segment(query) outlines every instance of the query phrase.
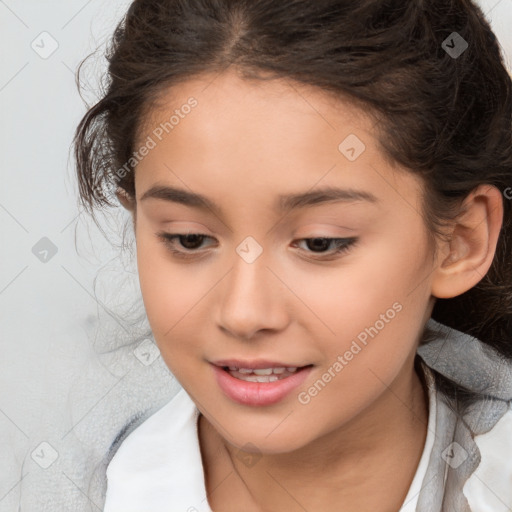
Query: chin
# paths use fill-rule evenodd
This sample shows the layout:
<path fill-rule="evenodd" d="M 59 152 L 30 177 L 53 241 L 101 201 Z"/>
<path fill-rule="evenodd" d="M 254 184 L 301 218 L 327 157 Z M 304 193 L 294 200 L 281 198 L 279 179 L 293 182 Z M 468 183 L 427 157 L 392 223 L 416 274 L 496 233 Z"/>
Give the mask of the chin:
<path fill-rule="evenodd" d="M 263 454 L 285 454 L 300 449 L 314 439 L 305 436 L 306 432 L 295 432 L 285 429 L 275 430 L 275 422 L 271 428 L 266 422 L 264 425 L 253 425 L 252 428 L 242 428 L 234 430 L 232 424 L 227 426 L 230 436 L 224 438 L 227 442 L 236 448 L 248 453 Z"/>

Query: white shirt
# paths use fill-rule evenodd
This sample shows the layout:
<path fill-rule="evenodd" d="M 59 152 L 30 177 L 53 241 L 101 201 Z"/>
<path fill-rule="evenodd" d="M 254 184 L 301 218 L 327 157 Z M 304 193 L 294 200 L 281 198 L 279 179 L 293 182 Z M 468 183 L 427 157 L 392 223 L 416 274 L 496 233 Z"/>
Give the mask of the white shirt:
<path fill-rule="evenodd" d="M 212 512 L 206 497 L 203 469 L 198 437 L 198 422 L 199 411 L 185 390 L 181 389 L 172 400 L 150 417 L 125 438 L 107 468 L 108 484 L 104 512 Z M 474 437 L 482 457 L 480 465 L 467 481 L 464 487 L 464 493 L 473 512 L 506 512 L 512 505 L 512 410 L 510 408 L 490 432 Z M 421 458 L 400 512 L 414 512 L 433 446 L 435 436 L 436 414 L 436 390 L 432 381 L 427 377 L 429 401 L 428 430 Z"/>

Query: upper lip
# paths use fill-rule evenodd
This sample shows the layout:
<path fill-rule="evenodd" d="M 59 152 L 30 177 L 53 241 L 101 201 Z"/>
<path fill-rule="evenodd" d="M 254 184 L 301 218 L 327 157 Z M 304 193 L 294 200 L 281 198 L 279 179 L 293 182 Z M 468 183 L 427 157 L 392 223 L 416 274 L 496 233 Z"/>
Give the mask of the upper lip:
<path fill-rule="evenodd" d="M 217 366 L 222 367 L 232 367 L 248 369 L 282 368 L 299 368 L 306 365 L 299 365 L 281 362 L 272 361 L 260 359 L 256 360 L 225 359 L 223 360 L 211 361 L 211 363 Z"/>

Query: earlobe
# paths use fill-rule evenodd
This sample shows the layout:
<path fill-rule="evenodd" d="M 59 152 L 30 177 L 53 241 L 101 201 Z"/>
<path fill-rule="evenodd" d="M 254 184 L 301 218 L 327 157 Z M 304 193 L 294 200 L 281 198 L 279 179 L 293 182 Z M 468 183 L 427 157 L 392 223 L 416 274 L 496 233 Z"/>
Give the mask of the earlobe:
<path fill-rule="evenodd" d="M 498 239 L 503 220 L 503 201 L 501 193 L 496 187 L 489 185 L 480 185 L 464 200 L 462 212 L 453 224 L 450 241 L 444 243 L 433 274 L 432 285 L 432 295 L 437 298 L 451 298 L 462 294 L 476 285 L 487 273 L 492 263 L 495 253 Z"/>

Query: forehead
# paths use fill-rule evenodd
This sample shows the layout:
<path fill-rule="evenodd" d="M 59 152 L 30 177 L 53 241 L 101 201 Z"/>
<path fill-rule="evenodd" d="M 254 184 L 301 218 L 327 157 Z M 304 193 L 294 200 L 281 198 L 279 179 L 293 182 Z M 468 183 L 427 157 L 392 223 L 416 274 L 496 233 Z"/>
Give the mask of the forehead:
<path fill-rule="evenodd" d="M 420 193 L 421 185 L 419 179 L 397 166 L 391 165 L 380 148 L 372 117 L 348 98 L 338 98 L 317 88 L 287 80 L 243 80 L 234 72 L 218 75 L 205 75 L 176 85 L 162 93 L 147 117 L 138 137 L 139 146 L 152 137 L 156 146 L 137 164 L 136 175 L 138 198 L 156 183 L 174 185 L 216 195 L 220 203 L 234 192 L 243 200 L 249 197 L 263 197 L 269 194 L 302 191 L 318 186 L 326 186 L 364 189 L 377 197 L 386 191 L 389 198 Z M 189 109 L 191 97 L 196 105 Z"/>
<path fill-rule="evenodd" d="M 325 90 L 287 78 L 248 79 L 242 78 L 233 69 L 220 74 L 205 73 L 162 90 L 147 107 L 139 134 L 139 139 L 161 122 L 169 119 L 169 115 L 186 105 L 191 97 L 198 101 L 198 108 L 193 109 L 194 118 L 200 117 L 203 128 L 207 128 L 207 120 L 214 131 L 217 125 L 216 121 L 229 120 L 233 122 L 232 111 L 236 110 L 240 122 L 244 114 L 250 114 L 252 119 L 256 124 L 262 117 L 276 126 L 278 120 L 276 116 L 271 119 L 266 119 L 267 110 L 275 111 L 279 116 L 283 124 L 302 116 L 309 117 L 311 122 L 323 123 L 323 129 L 339 130 L 340 115 L 345 122 L 350 121 L 356 123 L 360 130 L 371 130 L 374 120 L 366 107 L 355 99 L 343 94 Z M 245 131 L 250 130 L 250 124 L 244 124 Z"/>

